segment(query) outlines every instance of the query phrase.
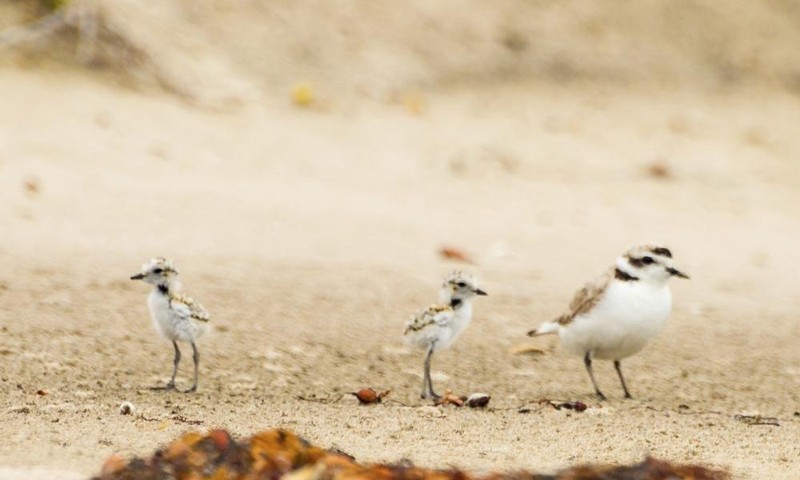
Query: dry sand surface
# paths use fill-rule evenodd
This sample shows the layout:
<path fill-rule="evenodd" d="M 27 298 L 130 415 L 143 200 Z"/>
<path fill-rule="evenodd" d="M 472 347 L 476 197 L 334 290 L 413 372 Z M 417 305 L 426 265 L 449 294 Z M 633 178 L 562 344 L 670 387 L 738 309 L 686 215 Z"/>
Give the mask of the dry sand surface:
<path fill-rule="evenodd" d="M 800 96 L 766 83 L 719 88 L 615 82 L 476 79 L 417 86 L 413 99 L 326 91 L 324 100 L 309 110 L 291 106 L 287 90 L 258 89 L 258 99 L 224 110 L 190 104 L 179 95 L 149 89 L 131 90 L 92 72 L 49 64 L 5 67 L 0 72 L 0 431 L 0 478 L 81 478 L 93 474 L 110 454 L 146 454 L 188 429 L 226 428 L 241 437 L 271 427 L 288 427 L 319 445 L 339 448 L 363 462 L 409 459 L 424 466 L 551 471 L 580 462 L 634 462 L 646 455 L 729 468 L 736 478 L 800 478 L 800 335 L 798 278 L 800 225 Z M 526 330 L 561 313 L 576 288 L 604 269 L 624 248 L 643 241 L 667 244 L 691 281 L 673 281 L 674 311 L 664 332 L 639 355 L 623 362 L 635 400 L 624 401 L 611 364 L 597 361 L 595 372 L 610 401 L 597 402 L 580 359 L 568 355 L 553 338 L 527 339 Z M 487 392 L 493 396 L 488 410 L 438 408 L 418 399 L 423 353 L 404 346 L 399 337 L 411 312 L 435 300 L 440 278 L 454 267 L 474 271 L 490 296 L 476 300 L 474 322 L 453 348 L 434 357 L 434 383 L 458 393 Z M 193 395 L 148 390 L 168 378 L 173 351 L 153 330 L 145 305 L 146 287 L 127 278 L 155 254 L 174 258 L 186 290 L 211 310 L 214 333 L 202 341 L 200 391 Z M 364 408 L 345 393 L 367 386 L 392 390 L 387 403 Z M 442 245 L 455 245 L 474 256 L 475 265 L 452 264 L 436 255 Z M 585 401 L 590 409 L 580 414 L 538 404 L 541 398 Z M 749 425 L 735 419 L 738 413 L 778 418 L 781 426 Z M 513 355 L 508 350 L 523 343 L 544 349 L 541 355 Z M 178 383 L 188 385 L 191 359 L 186 354 Z M 135 416 L 118 413 L 123 400 L 135 404 Z M 666 178 L 650 174 L 652 164 L 665 165 Z"/>

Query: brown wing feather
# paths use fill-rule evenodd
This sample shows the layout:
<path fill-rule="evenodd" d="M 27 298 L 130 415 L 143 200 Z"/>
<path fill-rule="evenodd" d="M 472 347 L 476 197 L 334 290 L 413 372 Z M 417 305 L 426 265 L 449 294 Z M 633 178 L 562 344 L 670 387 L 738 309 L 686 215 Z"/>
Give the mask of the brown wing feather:
<path fill-rule="evenodd" d="M 416 332 L 424 329 L 431 325 L 436 324 L 436 317 L 439 313 L 452 311 L 451 306 L 445 305 L 433 304 L 420 312 L 408 323 L 404 332 L 404 335 L 412 332 Z"/>
<path fill-rule="evenodd" d="M 185 305 L 188 309 L 189 316 L 194 319 L 203 322 L 207 322 L 210 320 L 210 316 L 203 306 L 195 302 L 193 298 L 183 294 L 170 292 L 169 296 L 170 302 L 178 302 Z"/>
<path fill-rule="evenodd" d="M 577 316 L 587 312 L 598 303 L 613 277 L 613 268 L 605 273 L 592 282 L 588 283 L 575 294 L 569 306 L 569 311 L 557 318 L 555 321 L 561 325 L 566 325 L 572 322 Z"/>

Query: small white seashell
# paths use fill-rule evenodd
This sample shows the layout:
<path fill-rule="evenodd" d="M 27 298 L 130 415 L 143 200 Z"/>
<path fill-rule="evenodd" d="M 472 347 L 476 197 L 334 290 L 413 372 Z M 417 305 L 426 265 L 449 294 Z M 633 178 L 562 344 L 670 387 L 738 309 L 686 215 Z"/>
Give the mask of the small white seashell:
<path fill-rule="evenodd" d="M 134 405 L 131 402 L 125 401 L 121 403 L 119 408 L 120 414 L 125 415 L 130 415 L 134 413 L 135 409 Z"/>
<path fill-rule="evenodd" d="M 487 406 L 491 398 L 489 394 L 483 393 L 471 393 L 467 398 L 466 403 L 469 407 L 474 408 L 482 408 Z"/>

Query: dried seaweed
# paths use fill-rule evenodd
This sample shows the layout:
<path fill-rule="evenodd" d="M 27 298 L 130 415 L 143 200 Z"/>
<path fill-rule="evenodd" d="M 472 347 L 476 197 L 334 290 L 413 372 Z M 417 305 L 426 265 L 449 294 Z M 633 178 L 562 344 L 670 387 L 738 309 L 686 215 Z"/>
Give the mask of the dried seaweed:
<path fill-rule="evenodd" d="M 238 443 L 224 430 L 212 430 L 207 435 L 188 433 L 164 448 L 157 451 L 149 458 L 135 458 L 127 462 L 115 455 L 107 460 L 95 480 L 163 480 L 167 479 L 218 480 L 364 480 L 368 479 L 391 480 L 548 480 L 722 480 L 730 478 L 727 473 L 695 465 L 677 465 L 651 458 L 632 466 L 585 465 L 572 468 L 550 475 L 519 471 L 515 472 L 476 475 L 455 469 L 443 470 L 429 470 L 404 462 L 392 464 L 359 464 L 350 456 L 337 451 L 329 451 L 312 445 L 292 432 L 281 429 L 273 429 L 253 436 Z"/>

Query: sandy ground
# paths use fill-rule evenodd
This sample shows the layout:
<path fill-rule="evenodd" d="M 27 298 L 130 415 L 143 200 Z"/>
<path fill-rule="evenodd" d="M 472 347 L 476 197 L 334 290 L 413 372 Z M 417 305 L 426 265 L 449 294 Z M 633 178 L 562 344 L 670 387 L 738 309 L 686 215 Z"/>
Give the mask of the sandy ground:
<path fill-rule="evenodd" d="M 363 461 L 390 461 L 405 457 L 423 465 L 551 470 L 578 462 L 630 462 L 647 455 L 728 467 L 741 478 L 795 478 L 799 471 L 800 355 L 796 311 L 800 303 L 796 278 L 800 172 L 791 156 L 797 151 L 800 102 L 796 97 L 753 91 L 702 97 L 673 92 L 625 92 L 523 85 L 431 92 L 422 116 L 398 106 L 366 102 L 356 108 L 311 113 L 285 105 L 253 106 L 236 115 L 206 113 L 164 96 L 139 94 L 99 84 L 81 75 L 60 75 L 57 87 L 46 77 L 24 72 L 0 76 L 2 150 L 0 154 L 1 363 L 0 432 L 8 440 L 0 453 L 0 465 L 65 469 L 89 476 L 110 453 L 145 454 L 189 428 L 225 427 L 240 435 L 275 426 L 290 427 L 320 445 L 339 447 Z M 665 332 L 640 355 L 624 362 L 636 400 L 623 402 L 611 365 L 598 364 L 599 381 L 612 398 L 601 404 L 594 399 L 580 360 L 569 356 L 552 339 L 526 340 L 524 331 L 560 312 L 576 288 L 631 244 L 655 240 L 669 245 L 692 281 L 674 282 L 675 310 Z M 439 259 L 435 253 L 441 244 L 457 245 L 476 256 L 474 270 L 491 296 L 477 302 L 474 323 L 453 349 L 434 358 L 435 383 L 460 393 L 485 390 L 493 396 L 489 411 L 434 408 L 418 400 L 422 355 L 399 342 L 402 325 L 413 310 L 434 300 L 440 277 L 457 265 Z M 202 301 L 214 316 L 215 333 L 202 342 L 201 390 L 194 395 L 148 391 L 168 377 L 172 348 L 155 334 L 147 316 L 144 285 L 127 280 L 148 257 L 160 254 L 173 257 L 182 271 L 186 290 Z M 391 390 L 393 402 L 365 409 L 341 394 L 365 386 Z M 585 401 L 592 408 L 579 415 L 536 404 L 542 398 Z M 733 419 L 740 412 L 779 417 L 781 426 L 748 426 Z M 658 158 L 668 163 L 671 179 L 648 177 L 645 167 Z M 543 347 L 544 356 L 513 356 L 507 350 L 524 342 Z M 131 400 L 143 418 L 118 414 L 119 403 Z"/>
<path fill-rule="evenodd" d="M 188 429 L 227 428 L 241 437 L 270 427 L 289 427 L 319 445 L 340 448 L 364 462 L 409 459 L 424 466 L 551 471 L 580 462 L 633 462 L 646 455 L 729 468 L 737 478 L 797 479 L 800 474 L 800 338 L 799 306 L 800 170 L 795 157 L 800 148 L 800 96 L 768 84 L 719 88 L 658 84 L 482 78 L 461 82 L 434 82 L 399 95 L 322 92 L 324 99 L 311 110 L 291 106 L 287 88 L 259 94 L 233 108 L 204 108 L 173 94 L 123 88 L 101 76 L 52 65 L 21 66 L 0 71 L 0 436 L 0 478 L 84 478 L 94 473 L 111 453 L 146 454 Z M 674 312 L 664 332 L 640 354 L 623 363 L 635 400 L 623 401 L 612 365 L 598 361 L 595 372 L 610 401 L 597 402 L 580 359 L 568 355 L 553 338 L 527 339 L 526 330 L 561 313 L 577 287 L 606 268 L 623 249 L 643 241 L 667 244 L 692 280 L 673 282 Z M 456 267 L 473 271 L 491 296 L 476 301 L 474 322 L 453 349 L 434 357 L 434 382 L 458 393 L 485 391 L 493 396 L 487 411 L 435 407 L 418 399 L 423 354 L 401 344 L 403 324 L 415 310 L 435 300 L 440 278 Z M 185 289 L 211 311 L 215 332 L 201 342 L 201 391 L 192 395 L 149 391 L 170 375 L 172 348 L 154 332 L 145 307 L 146 285 L 127 280 L 149 257 L 171 256 L 181 271 Z M 364 408 L 345 393 L 367 386 L 392 390 L 388 403 Z M 474 257 L 475 265 L 452 264 L 436 255 L 441 245 L 459 246 Z M 541 399 L 586 401 L 588 411 L 574 414 L 538 404 Z M 781 426 L 748 425 L 733 418 L 739 413 L 778 417 Z M 520 343 L 540 347 L 544 355 L 513 355 L 508 351 Z M 666 165 L 667 179 L 647 173 L 652 164 Z M 136 416 L 119 415 L 122 401 L 134 403 Z M 178 382 L 189 382 L 190 362 L 184 363 Z"/>

